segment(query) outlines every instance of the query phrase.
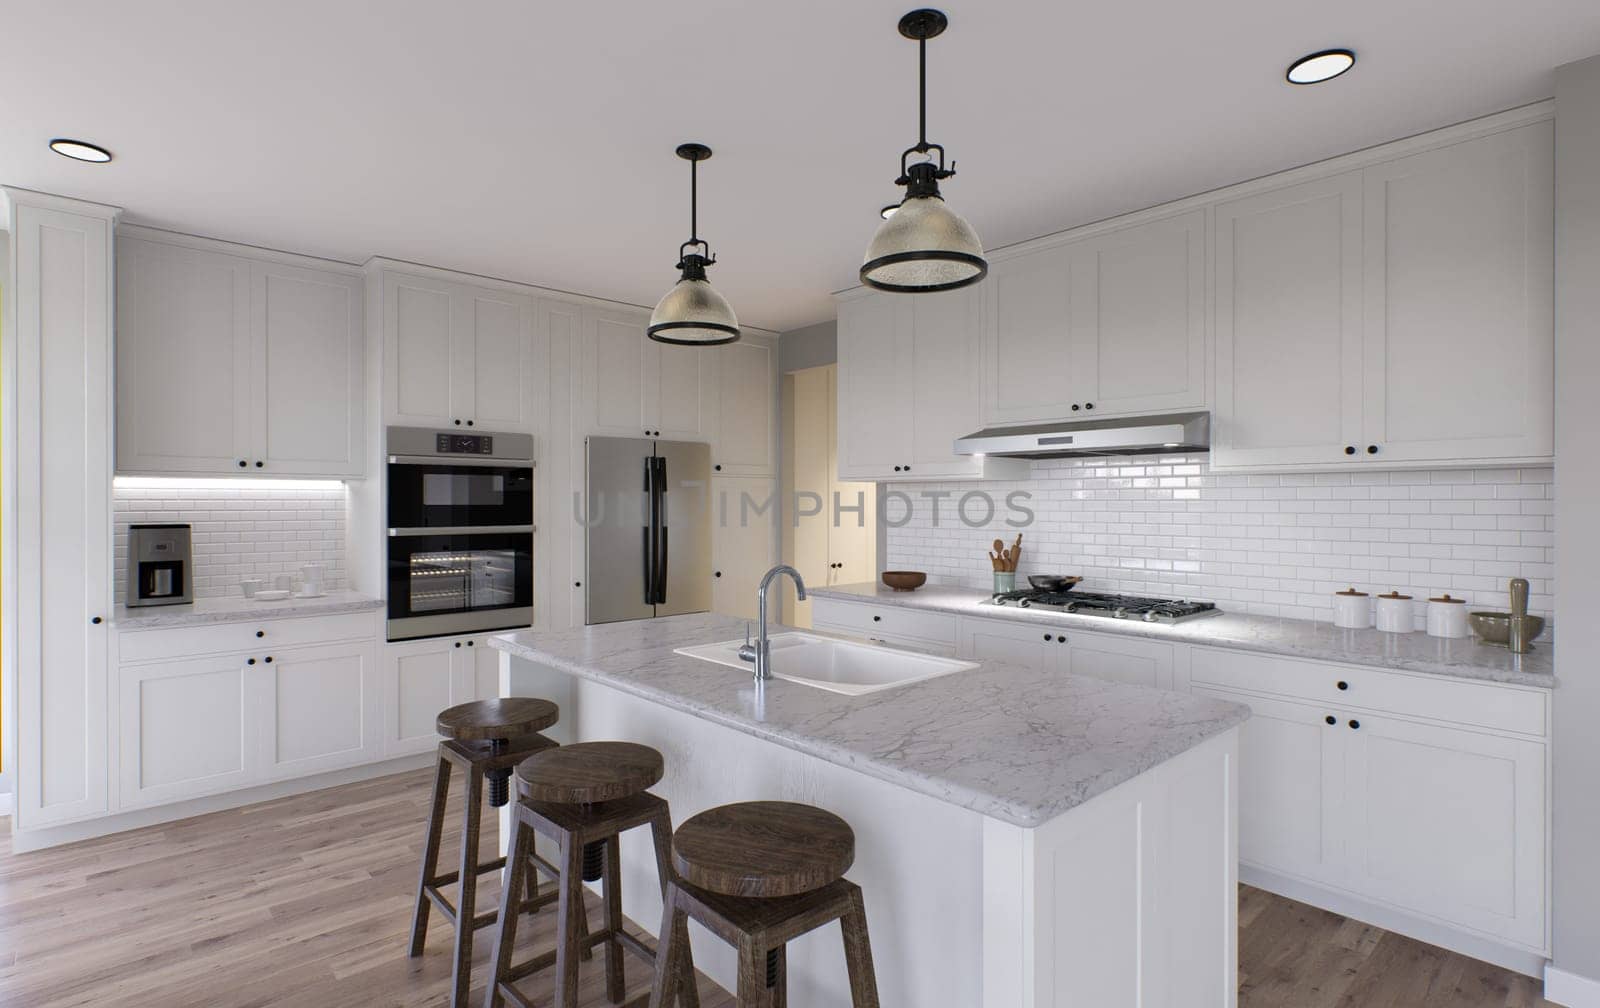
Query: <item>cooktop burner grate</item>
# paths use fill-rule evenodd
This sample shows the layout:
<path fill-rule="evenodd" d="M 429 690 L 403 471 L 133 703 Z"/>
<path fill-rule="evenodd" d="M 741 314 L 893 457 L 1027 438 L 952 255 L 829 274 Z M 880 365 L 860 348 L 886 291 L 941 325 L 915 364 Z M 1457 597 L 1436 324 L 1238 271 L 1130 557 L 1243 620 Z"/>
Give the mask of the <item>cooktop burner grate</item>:
<path fill-rule="evenodd" d="M 1025 589 L 993 595 L 985 604 L 1023 608 L 1035 608 L 1075 614 L 1169 623 L 1220 614 L 1214 603 L 1179 600 L 1108 593 Z"/>

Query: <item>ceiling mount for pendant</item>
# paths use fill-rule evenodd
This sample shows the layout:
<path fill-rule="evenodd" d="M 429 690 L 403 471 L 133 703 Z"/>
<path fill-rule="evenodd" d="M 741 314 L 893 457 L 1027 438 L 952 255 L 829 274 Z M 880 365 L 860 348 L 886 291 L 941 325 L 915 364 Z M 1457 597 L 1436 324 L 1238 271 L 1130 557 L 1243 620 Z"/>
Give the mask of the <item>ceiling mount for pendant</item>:
<path fill-rule="evenodd" d="M 712 157 L 712 150 L 705 144 L 689 142 L 676 147 L 677 156 L 691 163 L 691 238 L 680 246 L 677 268 L 681 271 L 680 279 L 655 307 L 646 334 L 653 340 L 667 344 L 694 346 L 715 346 L 737 341 L 741 337 L 738 321 L 729 303 L 712 288 L 706 277 L 706 268 L 716 262 L 708 243 L 699 237 L 697 217 L 698 203 L 697 178 L 698 163 Z"/>
<path fill-rule="evenodd" d="M 949 21 L 942 11 L 921 8 L 903 15 L 898 24 L 900 35 L 919 43 L 919 141 L 902 153 L 901 172 L 895 183 L 906 188 L 905 198 L 897 205 L 882 208 L 885 219 L 872 240 L 860 270 L 860 279 L 868 286 L 889 291 L 928 292 L 960 288 L 981 280 L 988 272 L 980 240 L 968 223 L 945 205 L 938 183 L 956 174 L 954 161 L 946 162 L 944 146 L 927 140 L 926 42 L 944 33 Z M 912 163 L 912 155 L 923 158 Z"/>

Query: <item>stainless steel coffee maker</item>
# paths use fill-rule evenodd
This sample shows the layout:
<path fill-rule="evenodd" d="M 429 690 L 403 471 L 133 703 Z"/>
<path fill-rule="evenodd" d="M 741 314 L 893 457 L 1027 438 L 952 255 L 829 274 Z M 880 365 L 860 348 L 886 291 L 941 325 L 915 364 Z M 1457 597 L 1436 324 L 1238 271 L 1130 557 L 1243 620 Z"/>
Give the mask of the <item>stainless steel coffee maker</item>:
<path fill-rule="evenodd" d="M 135 524 L 129 526 L 129 538 L 127 571 L 128 581 L 125 603 L 128 607 L 186 604 L 193 602 L 191 528 L 188 524 Z"/>

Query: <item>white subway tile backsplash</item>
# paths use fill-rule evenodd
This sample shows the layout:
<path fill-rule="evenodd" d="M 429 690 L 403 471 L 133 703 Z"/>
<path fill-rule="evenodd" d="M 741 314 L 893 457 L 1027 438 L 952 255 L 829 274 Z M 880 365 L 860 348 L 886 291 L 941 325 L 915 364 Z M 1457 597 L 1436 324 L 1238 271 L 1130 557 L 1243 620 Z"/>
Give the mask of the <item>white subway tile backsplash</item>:
<path fill-rule="evenodd" d="M 886 569 L 923 569 L 933 583 L 991 587 L 987 553 L 993 539 L 1025 534 L 1021 572 L 1081 574 L 1088 589 L 1213 600 L 1226 609 L 1264 615 L 1332 620 L 1331 593 L 1351 585 L 1375 593 L 1396 589 L 1417 599 L 1417 627 L 1425 625 L 1424 599 L 1447 591 L 1478 608 L 1505 609 L 1507 579 L 1523 576 L 1531 581 L 1530 611 L 1548 615 L 1553 605 L 1553 469 L 1546 468 L 1243 475 L 1211 475 L 1203 455 L 1038 460 L 1023 482 L 885 484 L 883 507 L 891 524 L 910 508 L 906 522 L 888 527 Z M 973 526 L 962 520 L 983 518 L 987 509 L 975 501 L 961 508 L 964 495 L 986 492 L 996 503 L 993 518 Z M 1034 513 L 1032 523 L 1006 505 L 1007 493 L 1028 493 L 1022 504 Z"/>
<path fill-rule="evenodd" d="M 346 490 L 342 484 L 279 486 L 259 486 L 241 481 L 236 486 L 191 485 L 175 480 L 171 485 L 113 486 L 115 534 L 115 591 L 118 604 L 125 600 L 129 525 L 150 522 L 182 522 L 192 525 L 195 598 L 226 598 L 240 595 L 239 581 L 252 577 L 269 579 L 278 574 L 297 574 L 303 563 L 322 562 L 329 591 L 345 588 Z"/>

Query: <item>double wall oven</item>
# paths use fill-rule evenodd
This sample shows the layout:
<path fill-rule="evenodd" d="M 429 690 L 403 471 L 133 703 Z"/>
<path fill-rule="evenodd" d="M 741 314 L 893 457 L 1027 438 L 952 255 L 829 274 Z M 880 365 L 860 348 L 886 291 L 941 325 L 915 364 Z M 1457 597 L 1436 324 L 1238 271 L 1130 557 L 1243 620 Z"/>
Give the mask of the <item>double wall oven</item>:
<path fill-rule="evenodd" d="M 529 626 L 533 619 L 533 438 L 525 434 L 453 432 L 395 427 L 387 429 L 388 473 L 388 566 L 387 637 L 391 641 Z"/>

